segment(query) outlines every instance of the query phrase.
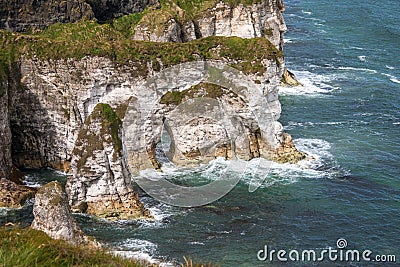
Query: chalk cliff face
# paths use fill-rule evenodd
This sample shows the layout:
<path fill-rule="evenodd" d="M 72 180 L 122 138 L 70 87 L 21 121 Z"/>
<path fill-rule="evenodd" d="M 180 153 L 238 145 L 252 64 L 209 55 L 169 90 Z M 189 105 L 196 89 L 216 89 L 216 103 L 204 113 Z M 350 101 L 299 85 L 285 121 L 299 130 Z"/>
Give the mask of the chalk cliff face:
<path fill-rule="evenodd" d="M 102 217 L 120 219 L 151 218 L 149 212 L 144 208 L 131 184 L 131 179 L 124 159 L 122 153 L 122 143 L 120 138 L 121 121 L 111 107 L 106 104 L 98 104 L 86 120 L 79 132 L 77 141 L 74 148 L 72 158 L 72 174 L 67 182 L 66 189 L 69 196 L 69 202 L 73 209 L 79 212 L 84 212 Z"/>
<path fill-rule="evenodd" d="M 33 168 L 50 167 L 71 173 L 67 186 L 70 204 L 77 211 L 86 212 L 105 217 L 128 218 L 149 216 L 131 187 L 127 164 L 134 175 L 147 168 L 159 168 L 161 164 L 156 157 L 156 145 L 159 143 L 164 125 L 172 140 L 171 146 L 167 154 L 174 163 L 182 165 L 205 163 L 219 156 L 229 159 L 235 156 L 247 160 L 256 157 L 263 157 L 284 162 L 294 162 L 304 157 L 303 153 L 297 151 L 289 135 L 283 133 L 282 126 L 278 121 L 281 111 L 277 88 L 284 69 L 283 57 L 281 53 L 282 35 L 286 28 L 281 13 L 284 7 L 280 0 L 274 0 L 248 6 L 239 5 L 235 7 L 220 2 L 183 24 L 178 19 L 160 16 L 161 28 L 149 26 L 144 16 L 135 29 L 134 39 L 157 41 L 188 42 L 184 44 L 157 43 L 153 44 L 122 41 L 101 35 L 95 35 L 106 50 L 100 53 L 97 47 L 81 48 L 80 39 L 77 47 L 73 47 L 79 56 L 65 56 L 62 52 L 43 57 L 39 55 L 47 44 L 53 45 L 52 50 L 69 52 L 73 49 L 62 50 L 65 41 L 52 43 L 45 38 L 45 44 L 36 46 L 27 57 L 23 55 L 14 60 L 13 69 L 2 82 L 0 90 L 0 108 L 6 115 L 0 118 L 0 145 L 5 149 L 0 152 L 0 174 L 8 177 L 12 163 L 21 168 Z M 220 84 L 216 81 L 206 81 L 202 76 L 213 66 L 214 70 L 226 65 L 237 67 L 247 79 L 237 79 L 236 85 L 242 85 L 248 91 L 238 90 L 230 83 Z M 200 98 L 207 98 L 213 110 L 195 110 L 189 105 Z M 149 78 L 164 75 L 158 88 L 143 86 Z M 189 62 L 198 62 L 192 67 L 185 66 L 177 76 L 172 66 Z M 270 42 L 263 38 L 248 39 L 217 37 L 201 38 L 212 35 L 225 36 L 236 35 L 243 38 L 268 37 Z M 235 116 L 230 118 L 219 117 L 218 109 Z M 128 162 L 123 161 L 122 150 L 123 145 L 128 156 Z M 38 43 L 40 38 L 34 37 L 27 42 Z M 143 5 L 154 3 L 145 0 Z M 106 5 L 113 1 L 101 1 Z"/>
<path fill-rule="evenodd" d="M 277 48 L 282 48 L 283 44 L 283 34 L 286 30 L 286 26 L 283 17 L 284 5 L 281 0 L 267 0 L 251 5 L 246 5 L 240 4 L 236 6 L 232 6 L 227 3 L 222 2 L 218 2 L 213 6 L 191 19 L 179 19 L 175 18 L 184 11 L 176 7 L 171 12 L 159 11 L 145 15 L 136 27 L 133 39 L 160 42 L 187 42 L 199 38 L 211 36 L 236 36 L 244 38 L 267 37 Z"/>

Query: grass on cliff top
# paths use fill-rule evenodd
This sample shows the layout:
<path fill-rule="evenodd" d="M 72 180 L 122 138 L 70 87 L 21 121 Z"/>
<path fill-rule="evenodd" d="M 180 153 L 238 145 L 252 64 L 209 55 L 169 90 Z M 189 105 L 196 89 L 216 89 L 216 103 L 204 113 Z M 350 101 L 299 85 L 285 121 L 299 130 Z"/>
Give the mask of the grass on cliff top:
<path fill-rule="evenodd" d="M 97 250 L 74 246 L 62 241 L 54 240 L 48 237 L 45 233 L 28 228 L 22 229 L 17 228 L 11 229 L 3 227 L 0 230 L 0 266 L 89 266 L 126 266 L 139 267 L 146 266 L 145 264 L 131 259 L 124 259 L 120 257 L 110 255 L 105 250 Z"/>
<path fill-rule="evenodd" d="M 89 266 L 107 267 L 111 266 L 132 267 L 159 266 L 155 264 L 150 264 L 133 259 L 128 259 L 109 254 L 106 250 L 101 250 L 78 246 L 74 246 L 62 241 L 52 239 L 42 232 L 28 228 L 18 228 L 0 227 L 0 266 L 39 266 L 43 267 L 64 266 L 78 266 L 82 267 Z M 215 265 L 194 262 L 190 259 L 184 258 L 185 263 L 178 266 L 183 267 L 211 267 Z"/>
<path fill-rule="evenodd" d="M 54 24 L 39 34 L 22 34 L 0 31 L 0 78 L 6 76 L 6 67 L 22 56 L 26 58 L 36 57 L 43 60 L 75 58 L 80 59 L 86 56 L 101 56 L 109 58 L 118 64 L 133 64 L 138 72 L 144 76 L 147 72 L 147 63 L 152 60 L 157 66 L 159 59 L 165 67 L 191 61 L 209 59 L 225 59 L 230 61 L 232 66 L 246 73 L 258 73 L 262 74 L 265 70 L 262 64 L 263 59 L 274 59 L 279 65 L 279 59 L 283 57 L 282 53 L 278 50 L 265 38 L 244 39 L 236 37 L 221 37 L 213 36 L 192 41 L 188 43 L 159 43 L 139 41 L 133 41 L 127 38 L 108 24 L 99 24 L 93 21 L 86 21 L 68 24 Z"/>
<path fill-rule="evenodd" d="M 222 0 L 160 0 L 161 8 L 167 9 L 174 5 L 178 6 L 181 9 L 186 12 L 189 17 L 192 18 L 200 14 L 206 10 L 215 7 L 216 4 Z M 226 3 L 232 7 L 238 6 L 240 3 L 244 6 L 248 6 L 254 4 L 262 2 L 262 0 L 223 0 L 222 2 Z"/>

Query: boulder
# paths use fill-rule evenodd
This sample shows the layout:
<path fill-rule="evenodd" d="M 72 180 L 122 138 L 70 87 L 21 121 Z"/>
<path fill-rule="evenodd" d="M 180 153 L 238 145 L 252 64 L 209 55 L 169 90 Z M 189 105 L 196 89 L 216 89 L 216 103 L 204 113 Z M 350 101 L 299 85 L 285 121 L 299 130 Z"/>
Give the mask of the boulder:
<path fill-rule="evenodd" d="M 59 182 L 54 181 L 45 185 L 39 189 L 36 195 L 33 211 L 34 219 L 31 226 L 34 229 L 39 230 L 44 232 L 52 238 L 66 241 L 69 243 L 76 245 L 84 245 L 99 246 L 98 243 L 84 234 L 76 222 L 72 215 L 66 194 Z"/>
<path fill-rule="evenodd" d="M 4 178 L 0 179 L 0 207 L 19 208 L 24 205 L 27 200 L 35 196 L 36 189 L 14 183 L 14 182 Z"/>

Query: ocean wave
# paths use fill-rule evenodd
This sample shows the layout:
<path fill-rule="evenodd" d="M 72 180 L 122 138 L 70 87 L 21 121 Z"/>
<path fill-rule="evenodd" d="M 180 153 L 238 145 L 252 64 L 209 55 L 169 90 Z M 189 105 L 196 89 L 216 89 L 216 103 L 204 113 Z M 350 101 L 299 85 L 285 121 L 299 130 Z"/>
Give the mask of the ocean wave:
<path fill-rule="evenodd" d="M 266 188 L 275 185 L 286 185 L 298 182 L 301 179 L 309 179 L 332 178 L 349 172 L 345 170 L 341 170 L 339 166 L 335 162 L 333 156 L 330 152 L 331 145 L 327 141 L 320 139 L 299 139 L 294 140 L 296 147 L 301 151 L 307 153 L 308 157 L 294 164 L 288 163 L 278 163 L 259 158 L 251 160 L 248 165 L 243 180 L 244 182 L 249 185 L 249 188 Z"/>
<path fill-rule="evenodd" d="M 170 262 L 163 262 L 148 253 L 139 251 L 132 251 L 118 250 L 114 250 L 110 252 L 111 254 L 125 258 L 129 258 L 148 263 L 152 266 L 169 267 L 176 266 L 174 263 Z"/>
<path fill-rule="evenodd" d="M 285 131 L 286 130 L 292 130 L 296 128 L 307 127 L 312 127 L 320 125 L 342 125 L 347 124 L 350 122 L 348 121 L 342 121 L 324 122 L 296 122 L 290 121 L 283 127 Z"/>
<path fill-rule="evenodd" d="M 311 15 L 312 13 L 313 12 L 302 10 L 300 11 L 304 14 Z"/>
<path fill-rule="evenodd" d="M 333 90 L 338 88 L 330 85 L 329 82 L 335 78 L 333 77 L 323 75 L 315 74 L 308 71 L 293 71 L 298 81 L 302 83 L 304 86 L 290 87 L 279 87 L 279 95 L 317 95 L 326 94 Z"/>
<path fill-rule="evenodd" d="M 149 241 L 140 239 L 136 239 L 130 238 L 114 245 L 118 249 L 111 251 L 112 254 L 127 258 L 131 258 L 135 259 L 159 266 L 176 266 L 171 262 L 164 262 L 160 259 L 155 256 L 157 253 L 157 245 Z"/>
<path fill-rule="evenodd" d="M 28 174 L 24 176 L 24 185 L 31 187 L 37 188 L 42 186 L 42 184 L 37 181 L 37 177 Z"/>
<path fill-rule="evenodd" d="M 374 74 L 379 73 L 376 70 L 365 68 L 348 67 L 341 66 L 343 67 L 339 67 L 336 69 L 340 70 L 344 70 L 357 71 L 365 72 L 374 73 Z"/>
<path fill-rule="evenodd" d="M 306 20 L 316 21 L 324 23 L 327 21 L 322 19 L 312 17 L 308 17 L 302 16 L 295 14 L 289 14 L 286 16 L 291 17 L 295 17 L 300 18 Z"/>
<path fill-rule="evenodd" d="M 284 38 L 283 40 L 285 44 L 292 43 L 293 43 L 293 40 L 289 38 Z"/>
<path fill-rule="evenodd" d="M 206 244 L 204 242 L 192 241 L 194 242 L 190 242 L 187 244 L 194 245 L 199 245 L 203 246 Z"/>
<path fill-rule="evenodd" d="M 390 74 L 384 73 L 380 73 L 383 75 L 389 78 L 389 80 L 393 82 L 393 83 L 397 83 L 400 84 L 400 81 L 397 77 Z"/>
<path fill-rule="evenodd" d="M 392 70 L 396 69 L 395 68 L 395 67 L 387 65 L 385 65 L 386 68 Z"/>

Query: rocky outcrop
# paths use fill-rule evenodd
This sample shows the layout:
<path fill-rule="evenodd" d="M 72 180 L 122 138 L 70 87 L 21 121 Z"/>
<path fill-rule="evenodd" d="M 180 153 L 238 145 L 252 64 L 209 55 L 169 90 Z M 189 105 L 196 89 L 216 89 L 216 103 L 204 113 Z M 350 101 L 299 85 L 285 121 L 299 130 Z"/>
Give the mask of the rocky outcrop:
<path fill-rule="evenodd" d="M 111 107 L 106 104 L 98 104 L 85 122 L 79 133 L 72 157 L 72 173 L 67 182 L 66 188 L 73 211 L 84 212 L 102 217 L 118 219 L 126 219 L 151 218 L 149 211 L 144 208 L 132 186 L 130 176 L 122 154 L 121 129 L 121 121 Z"/>
<path fill-rule="evenodd" d="M 275 149 L 273 156 L 273 160 L 277 162 L 284 163 L 297 163 L 297 162 L 306 158 L 307 154 L 303 152 L 297 150 L 294 144 L 291 136 L 287 133 L 283 133 L 281 144 L 277 149 Z"/>
<path fill-rule="evenodd" d="M 94 239 L 87 237 L 81 230 L 72 215 L 68 203 L 67 195 L 65 193 L 60 183 L 56 182 L 52 182 L 45 185 L 41 188 L 38 191 L 35 198 L 35 202 L 33 210 L 34 219 L 31 226 L 34 229 L 42 231 L 54 239 L 64 240 L 75 245 L 88 245 L 98 247 L 99 245 Z"/>
<path fill-rule="evenodd" d="M 0 181 L 0 207 L 15 208 L 19 208 L 25 204 L 26 200 L 35 197 L 36 189 L 21 185 L 19 185 L 7 179 L 3 178 Z"/>
<path fill-rule="evenodd" d="M 283 44 L 283 34 L 286 30 L 286 26 L 283 17 L 284 6 L 281 0 L 272 0 L 270 1 L 261 1 L 252 5 L 242 4 L 232 5 L 222 2 L 216 2 L 215 5 L 195 15 L 191 20 L 179 6 L 171 6 L 169 11 L 163 10 L 157 10 L 145 14 L 141 20 L 135 28 L 135 33 L 132 39 L 161 42 L 187 42 L 199 38 L 211 36 L 236 36 L 244 38 L 267 37 L 274 45 L 282 50 Z"/>
<path fill-rule="evenodd" d="M 294 73 L 290 72 L 286 67 L 285 70 L 284 70 L 280 84 L 280 86 L 288 86 L 292 87 L 297 86 L 303 86 L 303 84 L 298 81 L 295 76 Z"/>
<path fill-rule="evenodd" d="M 49 0 L 10 0 L 8 1 L 0 1 L 0 28 L 12 31 L 16 31 L 20 32 L 34 30 L 43 29 L 55 23 L 62 23 L 75 22 L 84 19 L 93 19 L 94 15 L 90 6 L 83 0 L 71 0 L 67 1 Z"/>

